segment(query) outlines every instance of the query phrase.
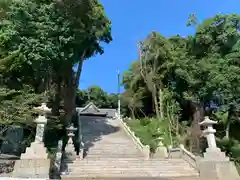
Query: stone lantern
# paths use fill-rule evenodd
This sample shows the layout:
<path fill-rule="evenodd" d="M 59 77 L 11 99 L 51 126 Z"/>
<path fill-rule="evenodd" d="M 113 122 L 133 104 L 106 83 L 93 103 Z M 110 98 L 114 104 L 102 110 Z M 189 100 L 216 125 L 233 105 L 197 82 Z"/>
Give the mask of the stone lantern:
<path fill-rule="evenodd" d="M 39 113 L 39 115 L 35 120 L 35 121 L 37 124 L 36 129 L 35 142 L 41 143 L 43 142 L 43 138 L 45 126 L 47 124 L 47 120 L 46 115 L 51 112 L 51 108 L 50 110 L 46 105 L 46 103 L 42 103 L 41 106 L 33 108 Z"/>
<path fill-rule="evenodd" d="M 203 122 L 199 123 L 200 125 L 205 127 L 205 128 L 202 135 L 207 139 L 208 148 L 207 148 L 203 158 L 200 158 L 198 164 L 200 175 L 200 180 L 211 180 L 216 179 L 221 180 L 225 180 L 229 179 L 234 180 L 240 179 L 238 174 L 235 166 L 233 162 L 229 161 L 229 157 L 226 157 L 225 153 L 220 150 L 221 149 L 217 147 L 216 142 L 215 135 L 216 131 L 213 127 L 214 124 L 218 124 L 216 123 L 218 122 L 210 120 L 208 116 L 206 116 Z"/>
<path fill-rule="evenodd" d="M 74 160 L 76 157 L 75 148 L 73 142 L 73 136 L 75 136 L 74 132 L 78 129 L 74 127 L 72 123 L 67 129 L 66 127 L 68 138 L 68 142 L 66 148 L 66 152 L 68 157 L 66 158 L 69 160 Z"/>
<path fill-rule="evenodd" d="M 163 133 L 161 131 L 159 127 L 154 135 L 156 138 L 157 147 L 156 152 L 154 155 L 154 158 L 166 158 L 168 156 L 167 149 L 164 145 L 162 141 L 163 141 L 164 138 L 162 137 Z"/>
<path fill-rule="evenodd" d="M 223 151 L 222 153 L 220 149 L 220 148 L 217 147 L 216 142 L 215 135 L 216 131 L 213 127 L 214 124 L 217 124 L 217 122 L 212 120 L 210 120 L 208 116 L 205 116 L 204 121 L 201 122 L 200 125 L 205 127 L 205 128 L 202 133 L 202 137 L 203 136 L 207 139 L 208 149 L 207 147 L 205 154 L 204 152 L 204 157 L 206 157 L 208 159 L 215 159 L 217 158 L 218 160 L 223 159 L 228 159 Z"/>
<path fill-rule="evenodd" d="M 30 147 L 27 147 L 25 153 L 21 154 L 20 160 L 16 161 L 13 173 L 13 177 L 32 178 L 45 178 L 45 179 L 49 177 L 50 161 L 48 157 L 47 151 L 45 147 L 44 148 L 43 138 L 45 126 L 47 124 L 47 120 L 46 115 L 52 111 L 48 108 L 45 103 L 41 103 L 43 104 L 39 107 L 34 108 L 39 114 L 39 116 L 34 120 L 37 124 L 36 130 L 35 141 L 31 143 Z"/>
<path fill-rule="evenodd" d="M 158 128 L 155 134 L 157 142 L 157 147 L 162 147 L 163 146 L 163 142 L 162 142 L 164 138 L 162 137 L 163 133 L 161 132 L 160 128 Z"/>
<path fill-rule="evenodd" d="M 206 127 L 207 128 L 203 130 L 202 135 L 207 139 L 208 147 L 208 148 L 213 150 L 217 148 L 216 143 L 215 135 L 213 135 L 217 132 L 215 131 L 217 130 L 213 129 L 213 125 L 216 124 L 217 124 L 217 122 L 212 120 L 211 121 L 207 115 L 204 119 L 205 120 L 200 123 L 198 123 L 202 126 Z"/>

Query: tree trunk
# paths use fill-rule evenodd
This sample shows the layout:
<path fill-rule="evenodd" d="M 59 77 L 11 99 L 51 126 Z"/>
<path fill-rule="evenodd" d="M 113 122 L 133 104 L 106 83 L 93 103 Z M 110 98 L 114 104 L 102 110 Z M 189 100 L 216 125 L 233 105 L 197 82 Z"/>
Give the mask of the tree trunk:
<path fill-rule="evenodd" d="M 54 92 L 54 97 L 53 101 L 52 110 L 53 115 L 58 116 L 60 116 L 60 109 L 61 93 L 61 82 L 62 82 L 60 77 L 57 77 L 56 81 L 54 82 L 56 87 L 53 89 L 57 90 Z"/>
<path fill-rule="evenodd" d="M 153 88 L 152 95 L 154 103 L 155 110 L 156 114 L 158 120 L 160 120 L 159 106 L 158 106 L 157 91 L 156 86 L 154 83 Z"/>
<path fill-rule="evenodd" d="M 162 120 L 164 117 L 164 111 L 163 96 L 163 90 L 161 86 L 159 89 L 159 115 Z"/>
<path fill-rule="evenodd" d="M 194 105 L 195 107 L 195 111 L 193 115 L 193 121 L 191 127 L 191 144 L 190 148 L 192 149 L 191 151 L 193 152 L 200 153 L 201 149 L 200 142 L 200 137 L 202 133 L 199 123 L 203 120 L 204 116 L 204 111 L 203 107 L 196 104 Z"/>
<path fill-rule="evenodd" d="M 76 92 L 79 85 L 80 76 L 82 71 L 82 67 L 85 56 L 85 52 L 83 52 L 78 64 L 78 68 L 76 73 L 75 75 L 72 69 L 72 65 L 68 67 L 66 67 L 67 75 L 65 83 L 65 87 L 64 90 L 65 94 L 64 105 L 65 115 L 66 125 L 68 126 L 71 122 L 73 115 L 76 111 L 75 105 L 76 97 Z"/>
<path fill-rule="evenodd" d="M 228 121 L 226 125 L 225 134 L 225 136 L 228 140 L 229 139 L 230 135 L 229 136 L 230 132 L 230 121 Z"/>
<path fill-rule="evenodd" d="M 136 120 L 135 119 L 135 113 L 134 108 L 133 108 L 129 106 L 130 112 L 131 110 L 132 119 Z"/>
<path fill-rule="evenodd" d="M 65 122 L 64 124 L 66 127 L 70 125 L 71 123 L 73 112 L 73 95 L 74 91 L 73 82 L 73 73 L 72 66 L 65 68 L 65 72 L 68 74 L 65 77 L 64 82 L 64 86 L 63 90 L 64 94 L 64 104 L 65 118 Z"/>

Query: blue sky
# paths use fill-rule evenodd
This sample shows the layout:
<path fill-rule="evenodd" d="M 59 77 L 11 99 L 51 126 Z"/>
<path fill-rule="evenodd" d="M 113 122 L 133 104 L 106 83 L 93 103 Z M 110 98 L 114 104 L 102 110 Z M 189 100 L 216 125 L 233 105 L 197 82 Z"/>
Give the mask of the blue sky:
<path fill-rule="evenodd" d="M 99 0 L 104 6 L 107 15 L 112 22 L 112 31 L 113 41 L 109 45 L 104 45 L 105 53 L 102 55 L 98 55 L 84 62 L 80 83 L 80 89 L 87 89 L 88 86 L 93 85 L 97 85 L 99 86 L 109 93 L 117 92 L 117 69 L 119 69 L 121 73 L 128 69 L 131 63 L 132 62 L 137 59 L 137 48 L 136 43 L 140 40 L 144 40 L 149 33 L 154 30 L 159 32 L 165 36 L 169 36 L 179 34 L 183 36 L 186 36 L 193 33 L 195 29 L 187 27 L 186 26 L 189 14 L 195 13 L 200 21 L 213 16 L 218 13 L 224 14 L 229 13 L 240 13 L 240 0 L 147 0 Z"/>

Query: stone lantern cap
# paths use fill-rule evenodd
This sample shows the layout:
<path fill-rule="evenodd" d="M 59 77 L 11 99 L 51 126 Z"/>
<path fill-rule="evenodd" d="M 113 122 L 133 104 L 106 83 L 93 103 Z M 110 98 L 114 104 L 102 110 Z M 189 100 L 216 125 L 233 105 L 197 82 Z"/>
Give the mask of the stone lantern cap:
<path fill-rule="evenodd" d="M 199 125 L 207 126 L 215 124 L 217 124 L 217 122 L 209 119 L 209 116 L 205 116 L 204 121 L 200 122 Z"/>
<path fill-rule="evenodd" d="M 70 126 L 71 127 L 66 128 L 67 132 L 68 132 L 68 136 L 74 136 L 74 132 L 78 129 L 74 127 L 72 123 Z"/>
<path fill-rule="evenodd" d="M 38 113 L 50 113 L 51 111 L 51 109 L 46 106 L 46 103 L 42 103 L 41 106 L 35 107 L 34 109 L 38 111 L 40 112 Z"/>
<path fill-rule="evenodd" d="M 213 134 L 217 132 L 215 131 L 217 130 L 213 129 L 212 125 L 217 124 L 217 122 L 212 120 L 211 121 L 207 115 L 204 119 L 205 120 L 200 123 L 199 124 L 203 126 L 207 126 L 208 127 L 204 130 L 203 130 L 202 134 L 203 132 L 203 136 L 207 135 L 208 134 Z"/>
<path fill-rule="evenodd" d="M 39 124 L 47 124 L 47 120 L 45 116 L 39 115 L 35 120 L 36 123 Z"/>

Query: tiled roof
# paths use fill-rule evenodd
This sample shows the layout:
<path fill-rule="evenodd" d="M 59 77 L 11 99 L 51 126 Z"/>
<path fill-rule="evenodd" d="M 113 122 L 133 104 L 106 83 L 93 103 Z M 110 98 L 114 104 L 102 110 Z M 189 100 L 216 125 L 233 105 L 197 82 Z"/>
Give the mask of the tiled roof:
<path fill-rule="evenodd" d="M 91 115 L 89 114 L 98 115 L 105 115 L 109 117 L 114 117 L 116 112 L 117 112 L 116 109 L 103 109 L 99 108 L 92 102 L 88 103 L 85 107 L 77 107 L 76 110 L 82 115 Z"/>

